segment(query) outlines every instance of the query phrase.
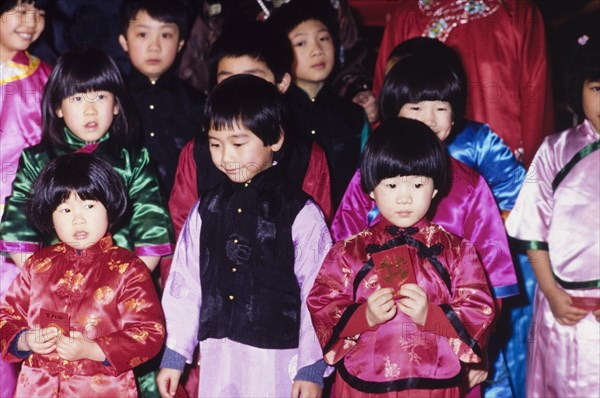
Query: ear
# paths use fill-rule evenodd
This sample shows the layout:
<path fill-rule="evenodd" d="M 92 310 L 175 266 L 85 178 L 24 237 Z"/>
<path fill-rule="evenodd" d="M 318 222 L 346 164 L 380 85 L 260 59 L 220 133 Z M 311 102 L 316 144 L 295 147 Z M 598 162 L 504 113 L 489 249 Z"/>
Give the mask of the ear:
<path fill-rule="evenodd" d="M 437 189 L 434 189 L 432 196 L 432 199 L 437 195 L 438 191 Z"/>
<path fill-rule="evenodd" d="M 122 49 L 126 52 L 128 52 L 128 44 L 127 40 L 123 34 L 120 34 L 118 38 L 120 44 Z"/>
<path fill-rule="evenodd" d="M 372 191 L 369 193 L 369 197 L 374 200 L 375 200 L 374 191 Z"/>
<path fill-rule="evenodd" d="M 287 90 L 289 87 L 291 83 L 291 76 L 289 73 L 285 73 L 280 82 L 279 81 L 276 85 L 280 93 L 284 94 Z"/>
<path fill-rule="evenodd" d="M 56 111 L 55 110 L 56 114 L 59 118 L 63 118 L 64 114 L 63 116 L 63 112 L 61 108 L 59 108 Z"/>
<path fill-rule="evenodd" d="M 118 115 L 120 111 L 119 105 L 115 103 L 115 104 L 113 108 L 113 115 Z"/>
<path fill-rule="evenodd" d="M 271 150 L 274 152 L 276 152 L 280 150 L 283 144 L 284 140 L 284 136 L 283 131 L 282 131 L 279 137 L 279 140 L 274 144 L 270 145 Z"/>
<path fill-rule="evenodd" d="M 179 41 L 177 51 L 179 53 L 183 47 L 185 43 L 185 39 L 184 41 L 183 39 Z"/>

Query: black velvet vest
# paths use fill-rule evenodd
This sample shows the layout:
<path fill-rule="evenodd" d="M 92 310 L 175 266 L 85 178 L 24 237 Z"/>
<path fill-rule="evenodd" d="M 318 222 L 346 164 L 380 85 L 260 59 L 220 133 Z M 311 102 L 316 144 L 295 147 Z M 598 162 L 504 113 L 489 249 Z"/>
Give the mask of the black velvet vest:
<path fill-rule="evenodd" d="M 200 274 L 202 294 L 199 341 L 209 338 L 226 338 L 255 347 L 275 349 L 298 348 L 300 321 L 300 290 L 294 271 L 294 244 L 292 238 L 292 225 L 309 197 L 282 177 L 278 166 L 274 166 L 259 174 L 247 183 L 237 184 L 227 180 L 204 193 L 199 208 L 202 224 L 200 235 Z"/>

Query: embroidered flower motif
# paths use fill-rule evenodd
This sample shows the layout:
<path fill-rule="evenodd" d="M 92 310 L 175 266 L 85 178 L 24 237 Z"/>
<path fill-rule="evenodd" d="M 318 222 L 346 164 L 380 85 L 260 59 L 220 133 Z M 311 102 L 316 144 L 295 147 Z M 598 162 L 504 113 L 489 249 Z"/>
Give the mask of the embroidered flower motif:
<path fill-rule="evenodd" d="M 129 262 L 124 262 L 117 260 L 110 260 L 108 263 L 109 269 L 112 271 L 116 270 L 118 273 L 122 274 L 126 271 L 129 266 Z"/>
<path fill-rule="evenodd" d="M 436 39 L 442 36 L 445 32 L 448 27 L 448 24 L 445 19 L 441 18 L 443 19 L 438 19 L 433 22 L 431 27 L 427 30 L 427 37 L 432 38 L 436 38 Z"/>
<path fill-rule="evenodd" d="M 84 276 L 80 273 L 76 273 L 72 270 L 67 270 L 64 275 L 63 278 L 59 279 L 57 289 L 57 294 L 62 297 L 72 296 L 75 298 L 81 298 L 84 294 L 82 289 L 84 281 Z"/>
<path fill-rule="evenodd" d="M 157 331 L 162 335 L 164 335 L 164 328 L 162 324 L 156 322 L 153 324 L 153 328 Z"/>
<path fill-rule="evenodd" d="M 467 13 L 472 14 L 481 13 L 485 12 L 488 8 L 486 4 L 484 2 L 480 1 L 471 1 L 473 0 L 466 2 L 464 9 Z"/>
<path fill-rule="evenodd" d="M 93 376 L 92 375 L 92 379 L 90 383 L 91 388 L 96 392 L 100 392 L 104 390 L 105 388 L 109 386 L 110 382 L 110 381 L 107 375 L 101 374 L 97 374 Z"/>
<path fill-rule="evenodd" d="M 393 378 L 395 379 L 399 377 L 401 373 L 401 369 L 400 368 L 397 364 L 393 363 L 392 364 L 388 355 L 384 359 L 384 374 L 386 378 Z"/>
<path fill-rule="evenodd" d="M 114 293 L 112 289 L 108 286 L 104 286 L 95 290 L 94 295 L 93 294 L 94 299 L 98 304 L 105 305 L 109 304 L 113 300 L 114 296 Z"/>
<path fill-rule="evenodd" d="M 129 311 L 135 310 L 135 312 L 140 312 L 143 308 L 145 304 L 145 300 L 143 299 L 139 300 L 135 298 L 131 298 L 124 303 L 126 310 Z"/>
<path fill-rule="evenodd" d="M 141 328 L 132 328 L 125 332 L 130 336 L 130 337 L 137 341 L 141 342 L 145 342 L 147 339 L 149 334 L 148 331 L 140 329 Z"/>
<path fill-rule="evenodd" d="M 586 44 L 589 39 L 589 37 L 590 36 L 584 35 L 579 38 L 578 39 L 578 44 L 582 46 Z"/>
<path fill-rule="evenodd" d="M 32 264 L 32 266 L 33 272 L 37 273 L 41 273 L 45 272 L 51 268 L 52 264 L 52 263 L 51 259 L 46 257 L 47 258 L 39 259 L 35 260 Z"/>

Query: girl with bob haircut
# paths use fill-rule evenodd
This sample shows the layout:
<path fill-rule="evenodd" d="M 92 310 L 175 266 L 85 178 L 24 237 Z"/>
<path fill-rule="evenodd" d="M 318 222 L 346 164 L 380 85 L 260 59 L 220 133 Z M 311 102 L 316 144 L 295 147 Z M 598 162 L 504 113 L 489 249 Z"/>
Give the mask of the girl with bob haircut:
<path fill-rule="evenodd" d="M 204 128 L 212 162 L 226 178 L 203 194 L 191 210 L 179 238 L 162 301 L 166 317 L 168 338 L 157 381 L 162 398 L 174 396 L 186 363 L 191 363 L 194 350 L 199 341 L 200 363 L 199 397 L 320 396 L 326 368 L 305 301 L 331 239 L 321 211 L 308 195 L 287 180 L 276 160 L 286 134 L 287 116 L 285 99 L 273 84 L 253 75 L 236 75 L 221 82 L 209 96 L 205 109 Z"/>
<path fill-rule="evenodd" d="M 162 256 L 172 253 L 170 240 L 172 227 L 166 210 L 162 204 L 157 181 L 146 149 L 138 146 L 137 125 L 123 81 L 115 63 L 107 54 L 100 50 L 90 48 L 71 50 L 61 56 L 50 76 L 44 92 L 43 103 L 43 130 L 41 143 L 23 151 L 13 186 L 12 196 L 8 198 L 0 229 L 0 250 L 8 252 L 18 265 L 22 265 L 26 258 L 41 245 L 52 243 L 52 235 L 45 234 L 26 220 L 24 208 L 34 180 L 50 160 L 62 155 L 75 152 L 93 153 L 111 164 L 122 180 L 131 202 L 131 216 L 122 220 L 121 228 L 115 231 L 113 237 L 117 245 L 133 251 L 153 270 Z"/>
<path fill-rule="evenodd" d="M 307 303 L 327 364 L 336 366 L 337 372 L 334 395 L 342 397 L 459 396 L 464 364 L 482 362 L 489 331 L 494 319 L 494 302 L 488 286 L 484 269 L 471 243 L 430 222 L 426 215 L 433 198 L 445 184 L 447 164 L 445 149 L 433 131 L 421 122 L 404 118 L 397 118 L 382 122 L 367 140 L 361 163 L 363 189 L 376 203 L 382 215 L 379 222 L 356 235 L 334 244 L 327 255 L 308 298 Z M 379 366 L 364 366 L 375 363 Z"/>
<path fill-rule="evenodd" d="M 74 153 L 59 157 L 49 162 L 33 184 L 33 194 L 27 206 L 32 223 L 43 231 L 54 230 L 60 239 L 59 243 L 40 249 L 27 259 L 21 272 L 0 303 L 0 332 L 3 337 L 0 348 L 5 361 L 23 362 L 15 396 L 48 396 L 53 394 L 97 397 L 114 396 L 138 397 L 132 368 L 145 362 L 159 352 L 164 341 L 164 317 L 149 271 L 145 265 L 134 253 L 114 245 L 109 229 L 120 222 L 127 209 L 127 193 L 121 178 L 108 162 L 87 153 Z"/>
<path fill-rule="evenodd" d="M 567 66 L 566 80 L 569 105 L 580 118 L 580 124 L 561 132 L 546 137 L 536 154 L 527 173 L 536 183 L 524 184 L 514 208 L 506 222 L 508 234 L 515 239 L 519 248 L 527 254 L 538 282 L 533 301 L 533 318 L 527 360 L 526 393 L 527 397 L 562 396 L 594 396 L 600 389 L 600 368 L 597 361 L 600 356 L 600 252 L 600 205 L 598 199 L 600 183 L 600 41 L 598 35 L 583 35 L 574 44 L 575 50 Z"/>

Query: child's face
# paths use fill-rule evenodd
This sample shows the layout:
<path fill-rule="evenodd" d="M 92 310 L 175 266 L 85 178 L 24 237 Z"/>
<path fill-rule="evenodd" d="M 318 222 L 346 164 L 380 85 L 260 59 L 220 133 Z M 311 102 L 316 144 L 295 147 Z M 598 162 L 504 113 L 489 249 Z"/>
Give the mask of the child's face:
<path fill-rule="evenodd" d="M 208 133 L 210 154 L 213 162 L 228 178 L 234 182 L 239 183 L 247 182 L 259 173 L 272 165 L 274 153 L 280 149 L 283 142 L 283 135 L 275 145 L 265 146 L 260 138 L 242 126 L 236 123 L 234 128 L 217 131 L 211 128 Z"/>
<path fill-rule="evenodd" d="M 29 45 L 39 37 L 45 26 L 45 19 L 43 11 L 35 8 L 33 4 L 25 3 L 20 3 L 10 10 L 0 15 L 0 60 L 4 62 L 8 61 L 19 51 L 24 51 L 28 49 Z"/>
<path fill-rule="evenodd" d="M 420 121 L 432 129 L 441 141 L 444 141 L 449 135 L 451 131 L 453 123 L 452 118 L 452 107 L 449 102 L 441 101 L 421 101 L 415 104 L 407 103 L 402 106 L 399 112 L 398 116 Z"/>
<path fill-rule="evenodd" d="M 113 117 L 119 113 L 119 109 L 113 94 L 107 91 L 97 91 L 99 92 L 77 93 L 62 100 L 60 108 L 56 110 L 57 116 L 64 119 L 65 124 L 77 137 L 86 142 L 94 142 L 98 140 L 109 130 L 113 120 Z"/>
<path fill-rule="evenodd" d="M 119 41 L 124 51 L 128 52 L 130 60 L 136 69 L 151 80 L 156 80 L 166 72 L 171 66 L 175 60 L 176 56 L 183 46 L 184 40 L 180 40 L 180 33 L 177 24 L 162 22 L 153 18 L 145 11 L 139 11 L 134 20 L 130 20 L 126 35 L 126 37 L 120 34 Z"/>
<path fill-rule="evenodd" d="M 217 84 L 229 77 L 240 74 L 250 74 L 261 78 L 275 85 L 275 76 L 265 63 L 249 56 L 242 56 L 240 57 L 223 57 L 219 62 L 217 68 Z"/>
<path fill-rule="evenodd" d="M 426 214 L 430 206 L 431 201 L 437 192 L 434 186 L 432 178 L 423 176 L 396 176 L 398 177 L 388 178 L 381 181 L 370 194 L 370 198 L 374 199 L 383 217 L 396 226 L 405 228 L 412 226 L 422 219 Z"/>
<path fill-rule="evenodd" d="M 82 200 L 76 193 L 72 192 L 70 196 L 54 210 L 52 214 L 53 224 L 58 238 L 64 243 L 74 248 L 79 250 L 88 248 L 99 241 L 106 233 L 109 225 L 107 211 L 105 207 L 101 202 L 93 200 Z"/>
<path fill-rule="evenodd" d="M 582 98 L 582 105 L 584 114 L 586 118 L 593 126 L 597 134 L 600 134 L 600 81 L 592 81 L 588 80 L 583 83 Z"/>
<path fill-rule="evenodd" d="M 295 58 L 293 68 L 294 80 L 298 86 L 302 88 L 305 84 L 322 84 L 330 74 L 334 66 L 335 58 L 335 52 L 333 42 L 327 27 L 319 21 L 315 20 L 309 20 L 303 22 L 293 29 L 288 35 L 294 51 Z"/>

